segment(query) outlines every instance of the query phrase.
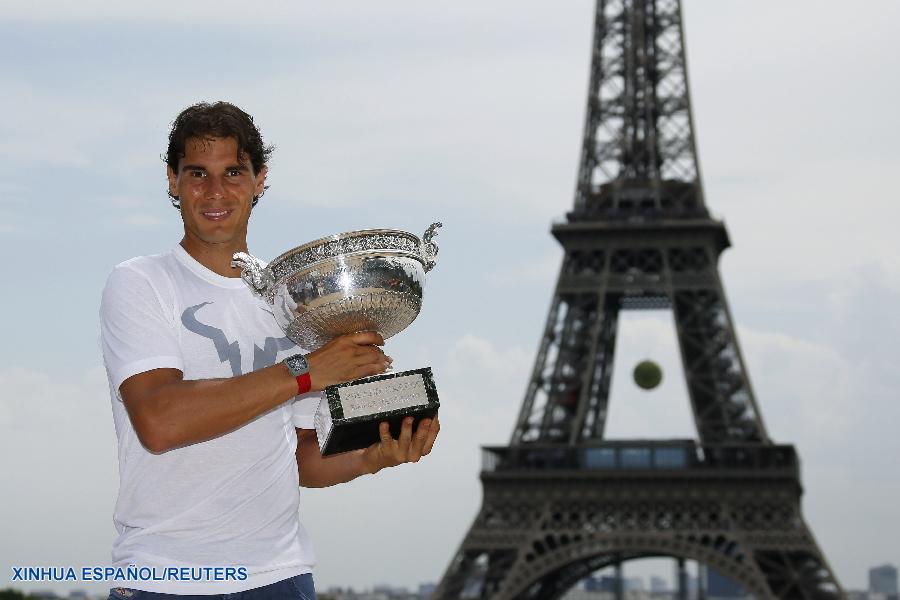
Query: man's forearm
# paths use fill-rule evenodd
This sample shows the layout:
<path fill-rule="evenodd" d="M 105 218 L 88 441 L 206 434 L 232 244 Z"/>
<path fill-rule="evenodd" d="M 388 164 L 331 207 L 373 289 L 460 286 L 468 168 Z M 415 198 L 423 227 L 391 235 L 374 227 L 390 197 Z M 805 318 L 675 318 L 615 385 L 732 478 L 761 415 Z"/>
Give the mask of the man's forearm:
<path fill-rule="evenodd" d="M 350 481 L 362 475 L 372 473 L 371 468 L 366 466 L 364 458 L 364 450 L 352 451 L 326 457 L 321 456 L 314 430 L 297 429 L 297 459 L 300 483 L 301 487 L 326 487 Z"/>
<path fill-rule="evenodd" d="M 127 389 L 128 382 L 122 385 L 123 396 L 136 431 L 144 445 L 153 452 L 161 452 L 214 438 L 233 430 L 289 400 L 297 394 L 297 384 L 284 365 L 279 364 L 234 378 L 186 381 L 171 376 L 154 386 L 148 386 L 148 391 Z"/>
<path fill-rule="evenodd" d="M 182 373 L 175 369 L 156 369 L 129 377 L 119 388 L 139 440 L 151 451 L 160 452 L 213 438 L 231 431 L 292 398 L 298 391 L 298 382 L 282 362 L 241 376 L 227 379 L 183 381 Z M 306 356 L 309 366 L 309 383 L 315 392 L 329 385 L 380 373 L 391 363 L 377 345 L 383 344 L 383 338 L 375 332 L 362 332 L 338 337 Z"/>

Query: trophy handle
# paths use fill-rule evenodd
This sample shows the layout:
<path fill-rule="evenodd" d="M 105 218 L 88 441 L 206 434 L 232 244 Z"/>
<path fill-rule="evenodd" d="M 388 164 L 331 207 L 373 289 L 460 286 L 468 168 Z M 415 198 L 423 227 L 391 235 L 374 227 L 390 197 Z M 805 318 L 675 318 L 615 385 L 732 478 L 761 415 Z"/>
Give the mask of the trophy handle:
<path fill-rule="evenodd" d="M 232 256 L 231 267 L 241 268 L 241 278 L 250 288 L 253 293 L 257 296 L 272 302 L 268 297 L 274 282 L 274 278 L 263 262 L 248 253 L 238 252 Z"/>
<path fill-rule="evenodd" d="M 437 243 L 432 239 L 438 234 L 437 229 L 442 227 L 442 223 L 436 222 L 429 226 L 422 238 L 421 251 L 424 261 L 424 271 L 428 272 L 433 269 L 436 264 L 436 259 L 439 249 Z"/>

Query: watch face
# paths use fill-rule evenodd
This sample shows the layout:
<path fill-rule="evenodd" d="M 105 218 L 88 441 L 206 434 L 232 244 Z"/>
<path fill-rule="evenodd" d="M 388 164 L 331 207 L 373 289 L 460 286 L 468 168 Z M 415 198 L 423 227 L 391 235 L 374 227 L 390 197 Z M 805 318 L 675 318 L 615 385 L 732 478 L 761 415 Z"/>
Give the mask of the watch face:
<path fill-rule="evenodd" d="M 299 354 L 288 357 L 284 361 L 291 372 L 295 377 L 303 374 L 309 371 L 309 367 L 306 358 L 302 355 Z"/>

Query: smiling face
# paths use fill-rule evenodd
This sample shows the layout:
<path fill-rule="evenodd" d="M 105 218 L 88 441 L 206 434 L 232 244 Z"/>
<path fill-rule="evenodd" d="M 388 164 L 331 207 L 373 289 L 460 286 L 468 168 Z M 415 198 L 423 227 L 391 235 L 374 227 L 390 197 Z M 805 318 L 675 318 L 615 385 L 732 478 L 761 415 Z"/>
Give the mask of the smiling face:
<path fill-rule="evenodd" d="M 185 144 L 184 156 L 179 160 L 177 173 L 167 168 L 170 195 L 179 197 L 185 233 L 182 245 L 190 254 L 205 264 L 201 256 L 220 255 L 230 257 L 233 252 L 246 250 L 247 229 L 253 198 L 262 194 L 265 185 L 266 167 L 256 175 L 247 156 L 237 156 L 238 143 L 234 138 L 189 138 Z"/>

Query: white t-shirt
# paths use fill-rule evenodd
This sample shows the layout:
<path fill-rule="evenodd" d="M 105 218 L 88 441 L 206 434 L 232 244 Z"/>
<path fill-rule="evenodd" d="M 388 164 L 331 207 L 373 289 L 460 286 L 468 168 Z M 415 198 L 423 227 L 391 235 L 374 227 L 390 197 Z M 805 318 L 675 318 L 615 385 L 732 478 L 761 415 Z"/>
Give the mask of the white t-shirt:
<path fill-rule="evenodd" d="M 315 561 L 310 540 L 299 519 L 299 484 L 295 453 L 297 442 L 295 427 L 313 429 L 313 418 L 320 394 L 309 394 L 287 402 L 231 432 L 213 439 L 154 455 L 137 438 L 119 394 L 119 387 L 129 376 L 159 368 L 179 369 L 187 380 L 233 377 L 265 367 L 300 351 L 280 330 L 267 303 L 255 297 L 241 279 L 223 277 L 202 266 L 179 245 L 163 254 L 132 259 L 115 267 L 106 284 L 100 309 L 101 343 L 109 381 L 118 447 L 120 487 L 113 520 L 119 534 L 112 547 L 113 566 L 183 567 L 220 566 L 247 567 L 246 581 L 128 581 L 128 587 L 152 591 L 185 594 L 224 594 L 255 588 L 311 571 Z"/>

